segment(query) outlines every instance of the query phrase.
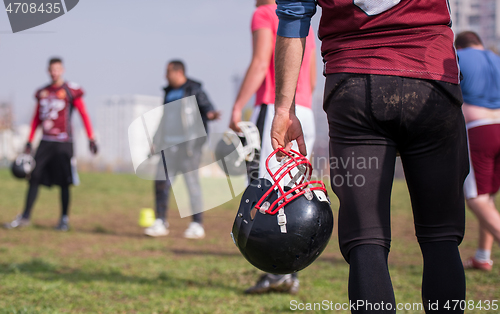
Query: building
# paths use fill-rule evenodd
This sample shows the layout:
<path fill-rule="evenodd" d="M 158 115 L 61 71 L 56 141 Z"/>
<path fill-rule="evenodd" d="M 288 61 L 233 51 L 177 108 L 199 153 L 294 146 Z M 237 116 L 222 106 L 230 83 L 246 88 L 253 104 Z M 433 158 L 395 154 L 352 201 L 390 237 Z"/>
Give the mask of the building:
<path fill-rule="evenodd" d="M 120 96 L 110 96 L 105 98 L 98 112 L 96 127 L 96 134 L 100 151 L 97 158 L 99 167 L 112 171 L 120 171 L 133 172 L 132 162 L 128 137 L 128 129 L 131 123 L 138 117 L 150 110 L 163 104 L 161 97 L 138 95 L 122 95 Z M 79 154 L 85 152 L 88 154 L 90 162 L 90 155 L 87 148 L 82 147 L 81 149 L 77 149 Z M 82 160 L 87 160 L 86 156 L 82 156 Z M 158 124 L 161 117 L 162 116 L 158 116 Z M 85 143 L 86 146 L 86 141 L 79 141 Z"/>
<path fill-rule="evenodd" d="M 0 103 L 0 164 L 5 164 L 14 158 L 16 153 L 16 149 L 14 141 L 13 123 L 13 119 L 12 106 L 8 103 Z"/>
<path fill-rule="evenodd" d="M 478 33 L 486 47 L 495 51 L 500 51 L 500 0 L 449 0 L 452 19 L 452 28 L 455 34 L 469 30 Z"/>

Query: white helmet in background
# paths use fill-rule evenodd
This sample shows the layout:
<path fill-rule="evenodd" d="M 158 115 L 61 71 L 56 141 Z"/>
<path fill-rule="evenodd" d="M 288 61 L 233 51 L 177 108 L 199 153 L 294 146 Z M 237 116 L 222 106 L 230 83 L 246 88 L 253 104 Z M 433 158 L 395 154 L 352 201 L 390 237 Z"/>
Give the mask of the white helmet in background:
<path fill-rule="evenodd" d="M 249 162 L 254 160 L 261 148 L 260 135 L 258 129 L 252 122 L 244 121 L 237 124 L 241 131 L 241 133 L 237 133 L 230 129 L 223 134 L 222 138 L 218 143 L 215 150 L 215 158 L 224 162 L 226 169 L 221 169 L 228 175 L 242 175 L 246 173 L 246 165 L 245 161 Z"/>

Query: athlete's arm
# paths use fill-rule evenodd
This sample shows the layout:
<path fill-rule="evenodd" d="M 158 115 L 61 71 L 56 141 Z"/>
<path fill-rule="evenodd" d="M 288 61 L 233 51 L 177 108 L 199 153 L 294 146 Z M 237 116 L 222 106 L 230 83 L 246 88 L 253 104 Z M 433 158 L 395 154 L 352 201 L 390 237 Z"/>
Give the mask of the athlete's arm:
<path fill-rule="evenodd" d="M 90 119 L 86 110 L 86 107 L 84 102 L 82 98 L 78 97 L 79 98 L 75 98 L 73 102 L 73 106 L 78 110 L 81 116 L 83 124 L 84 124 L 89 140 L 94 140 L 94 135 Z"/>
<path fill-rule="evenodd" d="M 210 101 L 206 93 L 200 88 L 196 93 L 195 95 L 199 109 L 201 114 L 206 116 L 208 120 L 217 120 L 221 117 L 221 113 L 220 111 L 216 111 L 214 107 Z"/>
<path fill-rule="evenodd" d="M 260 28 L 252 33 L 253 43 L 253 53 L 251 62 L 248 68 L 233 107 L 230 124 L 230 128 L 238 132 L 242 131 L 237 127 L 237 123 L 241 121 L 241 115 L 243 107 L 258 90 L 264 80 L 271 61 L 274 43 L 272 30 L 267 28 Z"/>
<path fill-rule="evenodd" d="M 27 143 L 26 143 L 24 151 L 25 154 L 30 154 L 32 150 L 32 146 L 31 143 L 33 140 L 37 127 L 40 125 L 41 121 L 39 115 L 39 105 L 38 101 L 36 107 L 35 105 L 35 110 L 31 125 L 31 128 Z"/>
<path fill-rule="evenodd" d="M 317 83 L 317 79 L 316 60 L 316 49 L 314 49 L 313 48 L 312 53 L 310 60 L 310 75 L 311 89 L 311 93 L 313 93 L 316 85 Z"/>
<path fill-rule="evenodd" d="M 81 96 L 73 100 L 73 106 L 76 107 L 80 114 L 84 125 L 87 132 L 87 134 L 89 141 L 89 150 L 90 150 L 92 154 L 97 154 L 98 150 L 97 144 L 96 144 L 92 127 L 90 120 L 90 119 L 87 113 L 85 104 Z"/>
<path fill-rule="evenodd" d="M 294 100 L 298 77 L 305 47 L 306 37 L 308 35 L 310 24 L 310 20 L 316 9 L 315 1 L 297 1 L 279 0 L 278 5 L 277 14 L 280 20 L 275 52 L 275 79 L 276 83 L 275 102 L 275 115 L 272 126 L 271 133 L 271 141 L 273 148 L 283 147 L 287 151 L 291 149 L 293 140 L 296 140 L 301 154 L 306 155 L 307 153 L 303 133 L 300 123 L 295 114 L 295 105 Z"/>
<path fill-rule="evenodd" d="M 41 121 L 39 115 L 39 104 L 37 101 L 37 103 L 31 125 L 31 129 L 28 140 L 28 143 L 31 143 L 33 140 L 37 127 L 40 125 Z"/>
<path fill-rule="evenodd" d="M 301 125 L 298 119 L 295 115 L 295 105 L 294 101 L 297 82 L 305 46 L 305 38 L 289 38 L 278 36 L 276 42 L 275 67 L 275 79 L 276 83 L 275 102 L 275 114 L 271 130 L 271 142 L 274 149 L 281 147 L 288 151 L 292 148 L 292 140 L 296 140 L 301 154 L 306 155 L 307 153 Z"/>

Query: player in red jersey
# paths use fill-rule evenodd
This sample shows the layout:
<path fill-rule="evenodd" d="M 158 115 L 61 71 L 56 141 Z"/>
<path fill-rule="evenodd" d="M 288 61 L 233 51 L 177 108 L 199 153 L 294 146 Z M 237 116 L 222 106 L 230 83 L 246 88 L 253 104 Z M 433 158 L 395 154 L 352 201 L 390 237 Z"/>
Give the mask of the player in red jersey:
<path fill-rule="evenodd" d="M 462 99 L 457 61 L 447 0 L 316 0 L 277 0 L 279 23 L 275 60 L 276 86 L 275 113 L 271 133 L 273 148 L 283 147 L 288 150 L 295 139 L 302 154 L 306 153 L 303 131 L 295 112 L 294 94 L 310 20 L 319 4 L 323 9 L 318 33 L 321 40 L 326 76 L 324 107 L 329 122 L 330 152 L 332 160 L 356 160 L 350 164 L 329 163 L 332 188 L 340 200 L 338 223 L 340 249 L 349 266 L 349 295 L 352 313 L 396 313 L 395 297 L 387 262 L 391 240 L 390 201 L 396 155 L 400 154 L 411 199 L 415 232 L 423 257 L 422 301 L 426 313 L 463 313 L 462 309 L 449 307 L 452 300 L 465 300 L 465 275 L 458 248 L 463 238 L 465 226 L 465 210 L 463 184 L 469 170 L 465 124 L 461 109 Z"/>
<path fill-rule="evenodd" d="M 40 184 L 48 186 L 55 184 L 61 187 L 62 216 L 56 229 L 66 232 L 69 228 L 68 219 L 69 202 L 70 198 L 69 185 L 78 183 L 74 165 L 73 153 L 71 116 L 74 109 L 78 110 L 82 118 L 89 140 L 89 149 L 94 154 L 98 153 L 91 124 L 82 97 L 85 92 L 76 84 L 64 81 L 63 77 L 64 71 L 62 60 L 58 58 L 51 58 L 48 70 L 52 83 L 36 92 L 37 105 L 31 126 L 31 130 L 25 150 L 27 154 L 31 153 L 31 145 L 36 129 L 41 125 L 43 136 L 35 155 L 36 166 L 30 177 L 29 186 L 25 208 L 23 214 L 18 216 L 15 220 L 4 226 L 9 229 L 28 225 L 32 208 L 37 195 Z"/>

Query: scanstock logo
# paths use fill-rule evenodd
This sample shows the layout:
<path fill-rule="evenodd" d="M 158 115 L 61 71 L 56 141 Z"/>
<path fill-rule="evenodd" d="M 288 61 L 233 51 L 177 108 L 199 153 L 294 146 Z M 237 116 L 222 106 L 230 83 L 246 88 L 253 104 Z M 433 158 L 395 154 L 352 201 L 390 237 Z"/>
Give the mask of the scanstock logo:
<path fill-rule="evenodd" d="M 41 25 L 57 18 L 63 15 L 73 9 L 78 4 L 79 0 L 30 0 L 26 1 L 18 0 L 4 0 L 6 11 L 8 15 L 12 31 L 15 33 Z"/>

